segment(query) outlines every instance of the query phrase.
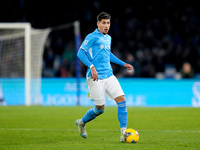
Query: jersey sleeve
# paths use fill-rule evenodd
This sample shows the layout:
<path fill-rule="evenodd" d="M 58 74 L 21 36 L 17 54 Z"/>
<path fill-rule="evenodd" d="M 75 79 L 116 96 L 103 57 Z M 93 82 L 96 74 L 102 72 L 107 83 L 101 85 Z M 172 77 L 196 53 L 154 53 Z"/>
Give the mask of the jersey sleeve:
<path fill-rule="evenodd" d="M 87 52 L 92 46 L 94 42 L 94 38 L 95 39 L 92 35 L 93 34 L 89 34 L 89 36 L 88 34 L 82 43 L 80 47 L 80 49 L 82 49 L 86 51 Z"/>
<path fill-rule="evenodd" d="M 86 54 L 93 45 L 94 41 L 94 37 L 91 35 L 93 34 L 89 34 L 89 36 L 88 34 L 82 43 L 79 50 L 77 54 L 78 58 L 88 67 L 90 67 L 92 64 L 87 55 L 88 54 Z"/>
<path fill-rule="evenodd" d="M 78 58 L 88 67 L 90 67 L 92 64 L 88 58 L 86 54 L 86 50 L 85 52 L 84 50 L 80 48 L 77 54 Z"/>
<path fill-rule="evenodd" d="M 121 66 L 124 66 L 125 64 L 125 62 L 119 59 L 111 52 L 110 53 L 110 61 Z"/>

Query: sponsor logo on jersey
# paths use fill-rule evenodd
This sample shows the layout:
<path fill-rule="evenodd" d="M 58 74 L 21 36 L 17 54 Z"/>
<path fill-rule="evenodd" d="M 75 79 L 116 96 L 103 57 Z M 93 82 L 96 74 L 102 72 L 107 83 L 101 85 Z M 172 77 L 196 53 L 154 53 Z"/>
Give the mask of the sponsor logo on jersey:
<path fill-rule="evenodd" d="M 85 39 L 84 44 L 87 45 L 88 41 L 87 39 L 86 41 Z"/>

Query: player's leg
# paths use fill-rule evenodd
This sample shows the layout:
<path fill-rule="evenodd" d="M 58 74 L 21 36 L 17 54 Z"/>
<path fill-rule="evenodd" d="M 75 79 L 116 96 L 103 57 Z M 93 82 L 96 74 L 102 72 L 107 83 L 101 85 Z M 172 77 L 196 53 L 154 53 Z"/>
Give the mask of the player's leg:
<path fill-rule="evenodd" d="M 124 93 L 116 77 L 114 75 L 110 77 L 109 76 L 108 81 L 106 85 L 106 89 L 108 98 L 110 100 L 114 99 L 116 101 L 118 108 L 118 118 L 120 126 L 121 134 L 122 135 L 124 134 L 126 129 L 127 129 L 127 116 L 128 116 L 126 104 L 126 100 L 124 96 Z"/>
<path fill-rule="evenodd" d="M 97 105 L 93 108 L 89 109 L 85 115 L 83 116 L 81 120 L 83 124 L 84 123 L 85 124 L 94 119 L 98 116 L 102 114 L 104 111 L 104 105 Z"/>
<path fill-rule="evenodd" d="M 96 107 L 92 108 L 89 110 L 87 112 L 82 118 L 83 123 L 85 124 L 90 121 L 94 119 L 98 116 L 102 114 L 104 111 L 105 98 L 104 85 L 104 81 L 102 80 L 97 81 L 93 81 L 93 79 L 91 78 L 87 78 L 87 85 L 89 89 L 90 93 L 89 92 L 88 98 L 92 100 L 94 102 L 95 106 Z"/>
<path fill-rule="evenodd" d="M 88 136 L 86 131 L 85 124 L 96 118 L 97 116 L 101 115 L 104 111 L 105 98 L 105 94 L 103 86 L 103 82 L 101 81 L 92 81 L 92 79 L 87 79 L 87 84 L 90 91 L 89 98 L 94 102 L 95 106 L 94 108 L 89 109 L 86 113 L 81 119 L 77 119 L 76 122 L 75 122 L 78 127 L 79 132 L 80 134 L 83 138 L 87 138 L 87 136 Z"/>
<path fill-rule="evenodd" d="M 98 116 L 102 114 L 104 111 L 104 105 L 100 106 L 96 106 L 93 108 L 89 109 L 86 113 L 81 119 L 77 119 L 75 122 L 75 123 L 77 126 L 80 134 L 83 138 L 87 138 L 88 135 L 87 134 L 85 124 L 94 119 Z"/>
<path fill-rule="evenodd" d="M 118 118 L 120 125 L 121 135 L 122 135 L 124 134 L 126 129 L 127 129 L 127 119 L 128 115 L 127 111 L 126 100 L 124 96 L 122 94 L 120 97 L 119 95 L 116 99 L 115 97 L 115 100 L 118 106 Z"/>

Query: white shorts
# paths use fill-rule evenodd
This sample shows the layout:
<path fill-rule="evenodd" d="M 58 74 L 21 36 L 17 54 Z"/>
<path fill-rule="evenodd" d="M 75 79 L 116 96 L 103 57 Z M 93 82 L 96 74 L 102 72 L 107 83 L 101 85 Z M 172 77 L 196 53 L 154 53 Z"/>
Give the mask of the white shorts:
<path fill-rule="evenodd" d="M 113 74 L 112 76 L 106 79 L 100 79 L 97 81 L 93 81 L 93 79 L 89 77 L 87 79 L 87 85 L 89 89 L 89 91 L 88 98 L 92 100 L 95 104 L 96 105 L 100 106 L 105 104 L 105 96 L 107 96 L 109 100 L 112 100 L 119 96 L 125 95 L 117 79 Z"/>

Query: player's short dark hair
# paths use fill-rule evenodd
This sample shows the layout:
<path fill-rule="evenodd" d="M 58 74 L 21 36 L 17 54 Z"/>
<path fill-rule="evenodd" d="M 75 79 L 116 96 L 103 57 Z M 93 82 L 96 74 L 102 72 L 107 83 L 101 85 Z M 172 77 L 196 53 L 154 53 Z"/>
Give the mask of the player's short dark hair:
<path fill-rule="evenodd" d="M 102 20 L 103 19 L 111 19 L 111 15 L 105 12 L 101 12 L 97 17 L 97 20 L 98 22 Z"/>

